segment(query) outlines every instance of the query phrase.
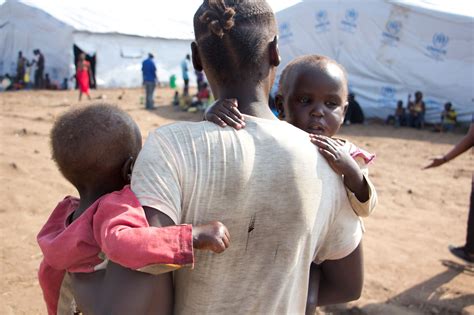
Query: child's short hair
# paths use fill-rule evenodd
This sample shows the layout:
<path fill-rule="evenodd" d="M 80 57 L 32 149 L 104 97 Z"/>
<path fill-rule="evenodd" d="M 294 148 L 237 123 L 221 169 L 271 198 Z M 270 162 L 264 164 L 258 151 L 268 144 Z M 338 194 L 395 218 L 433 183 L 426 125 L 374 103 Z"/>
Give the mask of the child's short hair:
<path fill-rule="evenodd" d="M 340 68 L 344 75 L 346 96 L 348 92 L 347 81 L 347 73 L 344 67 L 336 61 L 328 57 L 320 55 L 306 55 L 304 56 L 298 57 L 291 61 L 284 69 L 281 74 L 278 86 L 278 94 L 285 95 L 289 88 L 289 84 L 294 80 L 294 76 L 298 70 L 305 69 L 309 67 L 314 67 L 320 70 L 324 69 L 328 64 L 333 64 Z"/>
<path fill-rule="evenodd" d="M 97 104 L 73 109 L 65 113 L 56 120 L 50 133 L 52 152 L 52 156 L 62 174 L 76 187 L 86 181 L 104 179 L 111 176 L 117 176 L 121 174 L 121 169 L 126 161 L 131 157 L 135 159 L 141 148 L 141 136 L 138 126 L 127 113 L 115 106 L 104 104 Z"/>
<path fill-rule="evenodd" d="M 260 65 L 268 44 L 277 33 L 277 25 L 273 11 L 266 1 L 262 0 L 204 0 L 194 16 L 194 25 L 195 37 L 199 47 L 202 61 L 208 64 L 208 71 L 212 71 L 221 82 L 233 82 L 241 80 L 240 74 L 252 75 L 258 79 L 259 74 L 257 70 Z"/>

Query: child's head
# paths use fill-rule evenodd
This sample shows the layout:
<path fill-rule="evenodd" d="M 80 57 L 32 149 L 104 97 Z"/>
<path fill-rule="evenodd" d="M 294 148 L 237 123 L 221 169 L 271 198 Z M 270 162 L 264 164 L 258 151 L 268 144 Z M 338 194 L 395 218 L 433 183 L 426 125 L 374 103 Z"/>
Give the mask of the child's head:
<path fill-rule="evenodd" d="M 444 107 L 446 111 L 450 111 L 452 108 L 452 103 L 450 102 L 446 102 L 448 103 L 445 103 Z"/>
<path fill-rule="evenodd" d="M 103 104 L 71 109 L 58 118 L 53 127 L 51 133 L 52 156 L 64 177 L 70 181 L 78 190 L 98 188 L 111 191 L 120 189 L 127 183 L 131 167 L 141 148 L 141 136 L 138 126 L 128 114 L 114 106 Z"/>
<path fill-rule="evenodd" d="M 295 59 L 286 66 L 281 75 L 276 103 L 280 118 L 284 119 L 291 124 L 309 133 L 331 136 L 336 134 L 343 122 L 347 108 L 348 92 L 347 76 L 343 67 L 335 61 L 327 57 L 316 55 L 307 55 Z"/>
<path fill-rule="evenodd" d="M 403 101 L 402 100 L 398 100 L 397 104 L 397 108 L 399 108 L 399 109 L 403 108 Z"/>
<path fill-rule="evenodd" d="M 416 91 L 415 94 L 415 101 L 419 101 L 422 100 L 423 96 L 422 92 L 420 91 Z"/>

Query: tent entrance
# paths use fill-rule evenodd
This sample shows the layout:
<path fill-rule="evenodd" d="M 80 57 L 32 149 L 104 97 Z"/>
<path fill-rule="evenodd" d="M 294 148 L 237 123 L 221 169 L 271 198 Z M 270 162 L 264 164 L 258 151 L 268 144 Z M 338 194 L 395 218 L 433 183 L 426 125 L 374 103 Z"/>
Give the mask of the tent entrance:
<path fill-rule="evenodd" d="M 95 52 L 93 55 L 88 54 L 84 51 L 74 44 L 73 46 L 74 60 L 74 64 L 77 72 L 77 65 L 79 58 L 80 54 L 83 53 L 86 55 L 86 60 L 90 62 L 93 80 L 94 82 L 90 84 L 90 87 L 94 89 L 96 88 L 96 82 L 97 84 L 96 77 L 96 56 Z M 78 88 L 78 84 L 76 79 L 76 89 Z"/>

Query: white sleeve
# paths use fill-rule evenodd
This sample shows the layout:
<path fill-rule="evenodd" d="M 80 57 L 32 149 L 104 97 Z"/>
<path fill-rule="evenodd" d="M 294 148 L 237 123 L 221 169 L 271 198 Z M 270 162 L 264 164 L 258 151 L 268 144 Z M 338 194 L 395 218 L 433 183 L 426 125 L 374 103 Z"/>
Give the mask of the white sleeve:
<path fill-rule="evenodd" d="M 320 245 L 315 254 L 314 262 L 319 264 L 326 260 L 336 260 L 344 258 L 354 251 L 360 243 L 362 236 L 362 231 L 361 224 L 359 219 L 350 206 L 349 202 L 346 199 L 341 205 L 330 222 L 328 228 Z"/>
<path fill-rule="evenodd" d="M 162 130 L 158 129 L 150 133 L 140 153 L 134 166 L 132 175 L 131 188 L 142 205 L 154 208 L 162 212 L 171 218 L 175 224 L 179 224 L 181 219 L 181 201 L 182 191 L 179 178 L 179 164 L 176 159 L 176 155 L 173 149 Z"/>
<path fill-rule="evenodd" d="M 368 184 L 369 198 L 366 202 L 362 202 L 358 200 L 354 193 L 346 187 L 347 194 L 352 207 L 358 216 L 363 217 L 367 217 L 372 213 L 375 208 L 377 204 L 377 194 L 374 186 L 370 179 L 369 180 L 368 168 L 366 164 L 356 159 L 356 160 L 367 183 Z"/>

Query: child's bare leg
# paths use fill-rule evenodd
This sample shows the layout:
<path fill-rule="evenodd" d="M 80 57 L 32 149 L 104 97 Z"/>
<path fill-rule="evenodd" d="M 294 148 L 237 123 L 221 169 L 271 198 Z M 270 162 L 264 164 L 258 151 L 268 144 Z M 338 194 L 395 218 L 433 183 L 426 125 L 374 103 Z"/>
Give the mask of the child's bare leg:
<path fill-rule="evenodd" d="M 79 95 L 79 100 L 80 102 L 82 97 L 82 93 L 80 90 Z"/>

